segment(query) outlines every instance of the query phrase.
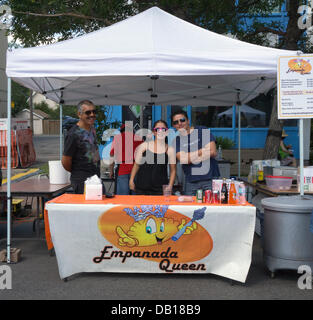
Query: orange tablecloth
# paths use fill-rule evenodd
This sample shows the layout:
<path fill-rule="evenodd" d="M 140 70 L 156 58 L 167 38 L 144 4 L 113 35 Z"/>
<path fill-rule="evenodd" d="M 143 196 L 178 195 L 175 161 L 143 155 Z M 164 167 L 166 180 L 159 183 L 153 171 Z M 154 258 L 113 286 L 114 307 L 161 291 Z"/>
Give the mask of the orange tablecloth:
<path fill-rule="evenodd" d="M 193 206 L 197 204 L 196 197 L 193 197 L 194 201 L 192 202 L 181 202 L 177 200 L 178 196 L 171 196 L 169 201 L 165 201 L 163 196 L 159 196 L 125 195 L 117 195 L 113 198 L 107 198 L 103 197 L 103 200 L 85 200 L 84 195 L 78 194 L 64 194 L 46 203 L 65 204 L 80 204 L 84 205 L 89 204 L 108 204 L 147 205 L 180 205 Z M 44 213 L 45 228 L 45 232 L 47 245 L 50 251 L 53 247 L 53 243 L 52 243 L 49 225 L 48 214 L 46 209 Z M 215 204 L 201 203 L 202 206 L 238 206 L 240 205 L 219 204 Z M 245 206 L 252 206 L 247 202 Z"/>

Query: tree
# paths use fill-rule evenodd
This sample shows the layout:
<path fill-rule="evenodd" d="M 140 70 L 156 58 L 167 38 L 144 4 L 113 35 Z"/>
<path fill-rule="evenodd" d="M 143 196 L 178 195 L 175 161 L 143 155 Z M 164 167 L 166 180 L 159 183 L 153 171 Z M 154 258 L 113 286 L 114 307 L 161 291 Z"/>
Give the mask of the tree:
<path fill-rule="evenodd" d="M 47 44 L 57 41 L 65 40 L 84 33 L 93 31 L 124 19 L 128 16 L 134 15 L 133 6 L 129 4 L 127 0 L 108 0 L 104 1 L 100 0 L 91 1 L 59 0 L 42 0 L 38 1 L 32 0 L 1 0 L 0 4 L 8 5 L 12 11 L 12 27 L 10 32 L 14 40 L 19 40 L 24 47 L 34 46 L 40 44 Z"/>
<path fill-rule="evenodd" d="M 301 14 L 297 12 L 300 5 L 306 4 L 307 0 L 190 0 L 115 0 L 97 1 L 43 0 L 38 1 L 30 0 L 0 0 L 0 4 L 6 4 L 11 7 L 13 16 L 12 33 L 14 39 L 19 39 L 24 46 L 32 46 L 42 43 L 48 43 L 66 39 L 110 25 L 153 6 L 157 6 L 185 20 L 218 33 L 230 33 L 239 39 L 247 42 L 264 45 L 271 45 L 268 40 L 268 35 L 278 35 L 280 40 L 276 47 L 294 50 L 311 51 L 307 39 L 309 34 L 297 26 Z M 283 124 L 277 118 L 277 112 L 274 105 L 264 152 L 264 158 L 275 158 L 279 147 L 279 141 Z M 287 15 L 288 21 L 286 25 L 280 22 L 271 21 L 267 24 L 257 18 L 261 15 L 265 17 L 271 14 L 276 8 L 280 9 L 285 2 L 288 4 Z M 275 97 L 275 92 L 271 93 Z"/>
<path fill-rule="evenodd" d="M 68 0 L 42 0 L 38 1 L 30 0 L 0 0 L 0 4 L 5 4 L 11 7 L 13 16 L 11 33 L 16 41 L 18 38 L 24 46 L 33 46 L 39 44 L 45 44 L 57 41 L 54 39 L 62 40 L 66 39 L 107 26 L 154 6 L 158 7 L 185 20 L 211 30 L 218 33 L 225 33 L 230 32 L 240 38 L 245 34 L 245 25 L 242 19 L 243 15 L 250 14 L 261 13 L 265 15 L 270 13 L 276 7 L 281 4 L 283 0 L 203 0 L 110 0 L 103 1 L 99 0 L 78 1 Z M 260 38 L 255 37 L 255 40 Z"/>
<path fill-rule="evenodd" d="M 107 119 L 111 119 L 112 109 L 115 107 L 101 106 L 96 106 L 97 112 L 97 118 L 95 124 L 96 133 L 97 139 L 98 144 L 102 144 L 104 143 L 103 138 L 103 134 L 106 130 L 114 128 L 118 128 L 122 125 L 119 121 L 115 121 L 108 123 Z"/>
<path fill-rule="evenodd" d="M 12 109 L 12 116 L 15 117 L 17 113 L 18 113 L 24 109 L 29 107 L 27 100 L 28 99 L 30 94 L 30 90 L 24 87 L 13 81 L 12 82 L 12 102 L 14 106 Z"/>
<path fill-rule="evenodd" d="M 288 0 L 289 5 L 288 12 L 288 22 L 287 26 L 285 30 L 272 29 L 272 32 L 277 32 L 281 37 L 281 42 L 280 47 L 290 50 L 301 50 L 304 52 L 310 52 L 310 47 L 308 39 L 310 34 L 305 34 L 306 29 L 300 29 L 298 25 L 299 20 L 301 15 L 298 11 L 299 6 L 303 4 L 303 0 Z M 273 105 L 269 128 L 267 136 L 263 155 L 263 159 L 269 159 L 276 158 L 278 153 L 280 142 L 283 126 L 283 121 L 279 121 L 277 117 L 277 88 L 274 89 Z"/>

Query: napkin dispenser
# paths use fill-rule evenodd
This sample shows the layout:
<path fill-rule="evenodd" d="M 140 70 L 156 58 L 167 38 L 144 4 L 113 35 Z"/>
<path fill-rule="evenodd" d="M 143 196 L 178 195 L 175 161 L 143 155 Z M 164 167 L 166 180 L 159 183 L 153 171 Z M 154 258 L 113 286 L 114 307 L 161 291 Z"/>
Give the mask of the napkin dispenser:
<path fill-rule="evenodd" d="M 102 200 L 102 192 L 103 192 L 101 179 L 96 175 L 86 179 L 85 184 L 85 200 Z"/>

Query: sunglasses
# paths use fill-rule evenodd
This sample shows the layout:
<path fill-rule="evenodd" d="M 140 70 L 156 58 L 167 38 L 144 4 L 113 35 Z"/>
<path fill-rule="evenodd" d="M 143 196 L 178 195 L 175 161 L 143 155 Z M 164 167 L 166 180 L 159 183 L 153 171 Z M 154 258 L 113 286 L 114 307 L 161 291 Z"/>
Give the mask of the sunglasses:
<path fill-rule="evenodd" d="M 88 116 L 92 114 L 92 113 L 96 115 L 97 114 L 97 110 L 93 109 L 95 110 L 90 110 L 83 112 Z"/>
<path fill-rule="evenodd" d="M 168 131 L 168 128 L 161 127 L 157 127 L 152 129 L 154 130 L 152 131 L 156 132 L 160 131 L 164 132 Z"/>
<path fill-rule="evenodd" d="M 180 123 L 183 123 L 187 120 L 185 118 L 181 118 L 181 119 L 174 121 L 173 120 L 173 125 L 177 125 L 180 121 Z"/>

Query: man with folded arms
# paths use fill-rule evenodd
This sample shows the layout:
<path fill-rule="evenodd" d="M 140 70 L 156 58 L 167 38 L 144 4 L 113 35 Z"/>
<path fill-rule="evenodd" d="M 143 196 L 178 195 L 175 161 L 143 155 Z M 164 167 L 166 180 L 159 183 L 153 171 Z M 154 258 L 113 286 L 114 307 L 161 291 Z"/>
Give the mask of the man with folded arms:
<path fill-rule="evenodd" d="M 217 154 L 215 139 L 208 128 L 201 126 L 190 127 L 190 124 L 187 113 L 182 110 L 173 113 L 171 117 L 172 121 L 172 126 L 179 131 L 179 135 L 176 138 L 176 156 L 182 165 L 185 176 L 185 182 L 184 193 L 187 195 L 196 195 L 196 191 L 199 189 L 205 190 L 212 189 L 212 179 L 217 179 L 220 175 L 217 161 L 215 158 Z"/>

